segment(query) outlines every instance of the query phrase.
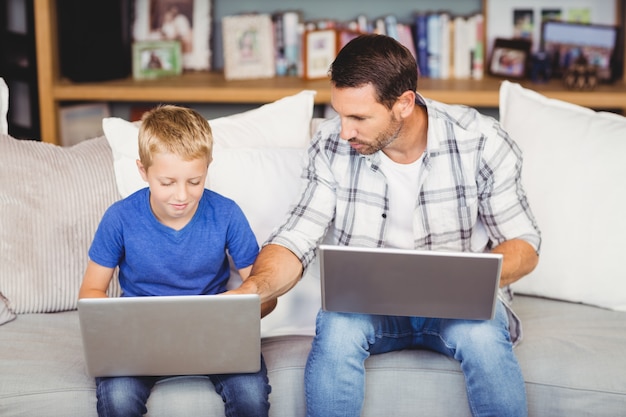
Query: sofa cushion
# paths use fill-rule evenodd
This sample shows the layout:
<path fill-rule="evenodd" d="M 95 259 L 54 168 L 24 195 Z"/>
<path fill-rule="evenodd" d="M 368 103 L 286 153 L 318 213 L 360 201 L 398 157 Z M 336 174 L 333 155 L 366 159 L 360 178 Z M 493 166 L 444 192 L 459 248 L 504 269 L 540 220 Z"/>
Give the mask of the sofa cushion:
<path fill-rule="evenodd" d="M 526 326 L 526 338 L 515 350 L 526 382 L 530 417 L 561 416 L 612 417 L 622 415 L 626 405 L 626 380 L 623 376 L 626 358 L 622 353 L 626 340 L 626 313 L 567 302 L 553 301 L 534 297 L 518 296 L 513 304 Z M 0 345 L 3 353 L 0 357 L 0 414 L 10 416 L 96 416 L 94 380 L 85 373 L 77 312 L 23 315 L 0 330 Z M 470 416 L 465 390 L 465 383 L 458 361 L 427 350 L 407 350 L 372 356 L 366 360 L 366 396 L 363 416 L 413 416 L 418 408 L 424 416 Z M 304 384 L 304 370 L 312 338 L 305 336 L 286 336 L 263 339 L 262 347 L 272 388 L 270 417 L 296 417 L 305 415 Z M 199 415 L 216 415 L 216 410 L 223 406 L 211 383 L 202 377 L 178 377 L 165 380 L 154 387 L 148 403 L 149 416 Z"/>
<path fill-rule="evenodd" d="M 10 307 L 8 299 L 0 292 L 0 325 L 8 322 L 15 319 L 16 315 L 14 311 Z"/>
<path fill-rule="evenodd" d="M 626 223 L 622 210 L 626 202 L 626 188 L 623 184 L 626 173 L 626 165 L 623 160 L 626 153 L 626 118 L 612 113 L 599 112 L 546 97 L 505 80 L 500 89 L 500 117 L 503 127 L 520 146 L 524 154 L 523 182 L 543 236 L 539 265 L 531 274 L 513 285 L 516 292 L 590 304 L 626 312 L 626 265 L 622 260 L 623 238 L 626 234 Z"/>
<path fill-rule="evenodd" d="M 68 148 L 35 141 L 19 140 L 0 134 L 0 235 L 0 292 L 8 299 L 10 308 L 16 313 L 38 313 L 76 309 L 78 291 L 87 262 L 87 251 L 100 218 L 108 206 L 119 198 L 111 168 L 112 161 L 109 147 L 104 137 L 89 140 Z"/>
<path fill-rule="evenodd" d="M 271 147 L 288 148 L 305 148 L 310 139 L 310 128 L 313 112 L 315 91 L 305 90 L 295 95 L 283 98 L 249 111 L 215 119 L 209 120 L 214 138 L 214 152 L 228 148 L 267 148 Z M 136 167 L 136 162 L 138 158 L 137 139 L 139 124 L 113 117 L 103 119 L 103 129 L 113 151 L 116 180 L 121 197 L 125 197 L 148 185 L 142 179 Z"/>

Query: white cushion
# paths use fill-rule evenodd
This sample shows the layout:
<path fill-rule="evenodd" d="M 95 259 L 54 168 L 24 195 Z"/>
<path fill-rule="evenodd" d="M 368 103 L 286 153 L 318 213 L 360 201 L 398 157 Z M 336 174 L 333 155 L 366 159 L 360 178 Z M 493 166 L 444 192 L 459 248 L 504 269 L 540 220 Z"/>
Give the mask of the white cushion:
<path fill-rule="evenodd" d="M 8 134 L 8 123 L 7 116 L 9 104 L 9 92 L 8 87 L 6 83 L 2 77 L 0 77 L 0 134 Z"/>
<path fill-rule="evenodd" d="M 616 310 L 626 311 L 626 264 L 623 259 L 623 238 L 626 234 L 626 218 L 623 213 L 626 202 L 626 188 L 623 183 L 626 176 L 626 118 L 610 113 L 597 111 L 549 98 L 505 80 L 500 88 L 500 119 L 504 128 L 519 145 L 524 153 L 523 179 L 532 209 L 536 216 L 543 238 L 539 264 L 535 271 L 512 286 L 516 292 L 590 304 Z"/>
<path fill-rule="evenodd" d="M 293 96 L 289 96 L 249 111 L 230 116 L 209 120 L 213 134 L 215 151 L 227 148 L 261 148 L 270 147 L 304 148 L 310 140 L 310 127 L 313 111 L 315 91 L 305 90 Z M 121 196 L 125 197 L 148 185 L 142 179 L 136 167 L 138 156 L 137 141 L 138 125 L 119 118 L 103 118 L 103 130 L 113 152 L 116 180 Z"/>

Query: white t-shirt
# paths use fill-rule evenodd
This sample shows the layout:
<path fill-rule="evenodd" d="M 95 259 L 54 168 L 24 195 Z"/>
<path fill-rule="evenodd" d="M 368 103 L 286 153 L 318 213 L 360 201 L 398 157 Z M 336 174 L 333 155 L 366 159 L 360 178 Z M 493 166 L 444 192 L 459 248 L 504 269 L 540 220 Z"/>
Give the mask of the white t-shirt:
<path fill-rule="evenodd" d="M 393 161 L 381 151 L 381 169 L 387 179 L 387 184 L 389 188 L 389 212 L 387 218 L 387 228 L 385 240 L 388 247 L 392 247 L 406 249 L 414 249 L 414 237 L 413 228 L 414 212 L 419 191 L 419 174 L 423 158 L 423 154 L 414 162 L 407 164 L 401 164 Z"/>

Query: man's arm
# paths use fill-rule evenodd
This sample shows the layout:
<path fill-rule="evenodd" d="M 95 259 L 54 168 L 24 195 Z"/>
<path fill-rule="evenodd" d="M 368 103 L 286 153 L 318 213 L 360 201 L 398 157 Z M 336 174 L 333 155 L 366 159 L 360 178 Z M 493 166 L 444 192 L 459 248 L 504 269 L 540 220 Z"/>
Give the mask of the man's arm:
<path fill-rule="evenodd" d="M 242 285 L 239 288 L 226 292 L 231 294 L 242 293 L 248 293 L 259 294 L 263 304 L 271 301 L 290 290 L 298 281 L 302 275 L 303 269 L 301 262 L 294 253 L 282 246 L 273 244 L 270 244 L 263 247 L 254 263 L 249 277 L 243 281 Z"/>
<path fill-rule="evenodd" d="M 261 303 L 261 318 L 263 318 L 274 310 L 277 304 L 277 299 L 276 298 Z M 238 270 L 240 276 L 244 282 L 249 278 L 252 269 L 252 265 Z"/>
<path fill-rule="evenodd" d="M 538 265 L 539 256 L 533 247 L 526 241 L 519 239 L 514 239 L 503 242 L 492 250 L 493 253 L 498 253 L 503 255 L 503 259 L 500 286 L 503 287 L 512 283 L 520 279 L 532 271 Z"/>

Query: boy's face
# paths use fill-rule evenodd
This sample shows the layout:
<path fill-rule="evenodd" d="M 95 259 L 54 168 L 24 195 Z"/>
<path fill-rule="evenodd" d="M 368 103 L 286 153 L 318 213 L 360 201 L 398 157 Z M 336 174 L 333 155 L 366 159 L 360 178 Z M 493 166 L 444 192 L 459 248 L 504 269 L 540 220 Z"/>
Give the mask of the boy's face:
<path fill-rule="evenodd" d="M 137 164 L 142 178 L 148 183 L 150 190 L 150 205 L 155 216 L 163 224 L 176 230 L 180 230 L 191 220 L 197 209 L 199 201 L 203 193 L 208 167 L 208 161 L 203 158 L 187 161 L 176 155 L 168 153 L 156 153 L 152 159 L 154 163 L 146 170 L 138 159 Z"/>

